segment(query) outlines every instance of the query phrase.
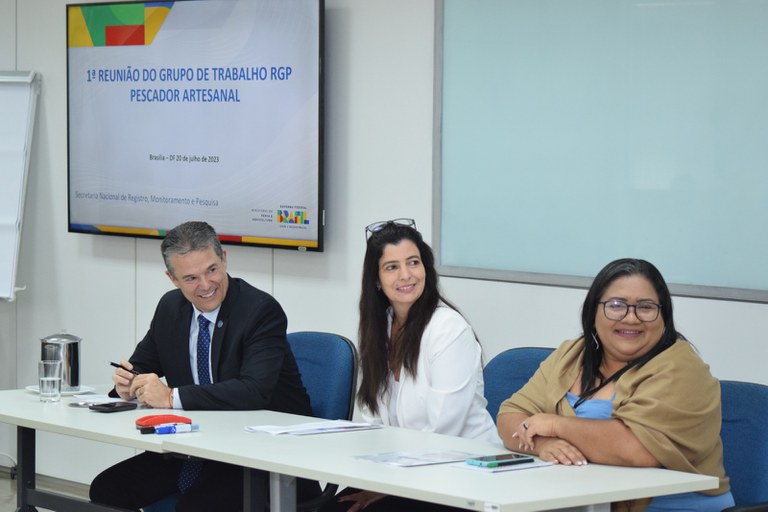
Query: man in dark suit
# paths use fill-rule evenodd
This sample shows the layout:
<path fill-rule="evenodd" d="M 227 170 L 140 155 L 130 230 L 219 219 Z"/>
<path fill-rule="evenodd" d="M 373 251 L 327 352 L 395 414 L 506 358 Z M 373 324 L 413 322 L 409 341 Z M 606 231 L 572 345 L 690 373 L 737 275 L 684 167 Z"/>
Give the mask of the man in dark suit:
<path fill-rule="evenodd" d="M 226 255 L 212 227 L 205 222 L 186 222 L 169 231 L 161 246 L 167 274 L 177 289 L 166 293 L 159 302 L 148 332 L 129 360 L 120 362 L 126 369 L 118 368 L 113 376 L 115 388 L 111 394 L 126 399 L 137 398 L 139 402 L 158 408 L 193 410 L 245 410 L 266 409 L 311 416 L 309 398 L 302 384 L 296 362 L 286 339 L 287 318 L 274 297 L 226 274 Z M 243 468 L 213 461 L 187 460 L 146 452 L 115 465 L 98 475 L 91 485 L 90 498 L 94 502 L 136 510 L 171 494 L 182 492 L 176 511 L 236 511 L 242 508 Z M 319 492 L 318 483 L 298 480 L 299 500 Z"/>

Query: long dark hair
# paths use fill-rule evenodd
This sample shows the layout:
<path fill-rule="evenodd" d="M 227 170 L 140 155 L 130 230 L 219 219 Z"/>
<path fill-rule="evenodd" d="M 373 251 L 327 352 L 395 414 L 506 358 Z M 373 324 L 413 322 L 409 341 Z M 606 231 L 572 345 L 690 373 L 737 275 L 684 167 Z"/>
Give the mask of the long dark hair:
<path fill-rule="evenodd" d="M 667 285 L 658 269 L 650 262 L 640 259 L 617 259 L 605 266 L 595 278 L 584 301 L 581 320 L 584 339 L 584 351 L 582 364 L 581 393 L 577 406 L 590 397 L 608 383 L 619 379 L 625 372 L 634 367 L 640 367 L 674 344 L 678 338 L 685 339 L 675 328 L 673 318 L 672 299 Z M 599 371 L 603 356 L 603 345 L 595 331 L 595 320 L 603 293 L 617 278 L 641 275 L 649 281 L 658 295 L 661 314 L 665 327 L 660 340 L 649 352 L 638 358 L 628 362 L 626 366 L 611 376 L 605 376 Z M 599 341 L 599 345 L 592 341 Z"/>
<path fill-rule="evenodd" d="M 415 228 L 390 222 L 370 235 L 363 264 L 362 285 L 359 306 L 360 319 L 359 326 L 359 345 L 362 380 L 357 400 L 375 414 L 378 410 L 377 398 L 387 392 L 389 367 L 389 348 L 387 310 L 391 304 L 379 285 L 379 262 L 387 245 L 396 245 L 407 239 L 417 246 L 425 272 L 424 292 L 411 306 L 396 345 L 396 351 L 391 359 L 393 367 L 403 367 L 407 373 L 416 376 L 421 337 L 427 324 L 441 301 L 453 309 L 457 309 L 441 296 L 438 287 L 438 278 L 432 250 Z"/>

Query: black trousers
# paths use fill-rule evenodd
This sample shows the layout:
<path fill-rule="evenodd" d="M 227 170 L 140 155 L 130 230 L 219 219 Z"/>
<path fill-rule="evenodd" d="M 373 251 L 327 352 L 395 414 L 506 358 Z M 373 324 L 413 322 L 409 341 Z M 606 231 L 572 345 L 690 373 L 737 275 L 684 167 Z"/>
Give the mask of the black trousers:
<path fill-rule="evenodd" d="M 96 477 L 90 487 L 90 498 L 92 502 L 124 508 L 136 511 L 169 495 L 179 493 L 178 477 L 184 460 L 176 457 L 149 452 L 145 452 L 108 468 Z M 200 475 L 187 492 L 181 495 L 176 507 L 177 512 L 240 512 L 243 507 L 243 467 L 212 461 L 204 461 Z M 297 500 L 301 501 L 317 496 L 320 492 L 319 483 L 298 478 L 297 483 Z M 268 482 L 268 473 L 261 473 L 265 490 Z"/>

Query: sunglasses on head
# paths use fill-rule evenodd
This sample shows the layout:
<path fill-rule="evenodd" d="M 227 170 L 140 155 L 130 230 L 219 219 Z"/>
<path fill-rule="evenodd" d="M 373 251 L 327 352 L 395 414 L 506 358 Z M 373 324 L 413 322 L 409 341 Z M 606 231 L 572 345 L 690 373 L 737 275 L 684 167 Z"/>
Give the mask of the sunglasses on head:
<path fill-rule="evenodd" d="M 397 225 L 401 226 L 410 227 L 416 229 L 415 219 L 401 218 L 397 218 L 397 219 L 382 221 L 375 222 L 366 226 L 365 230 L 366 234 L 366 239 L 368 239 L 375 233 L 379 232 L 387 226 L 392 225 Z"/>

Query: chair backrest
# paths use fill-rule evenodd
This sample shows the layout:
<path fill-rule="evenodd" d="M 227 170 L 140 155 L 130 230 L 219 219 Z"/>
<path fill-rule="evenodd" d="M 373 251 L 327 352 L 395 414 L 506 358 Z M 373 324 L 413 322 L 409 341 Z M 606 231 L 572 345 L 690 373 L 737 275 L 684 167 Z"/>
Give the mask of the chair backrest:
<path fill-rule="evenodd" d="M 313 415 L 319 418 L 348 420 L 352 418 L 357 382 L 357 356 L 355 347 L 349 339 L 336 334 L 320 332 L 294 332 L 287 335 L 288 340 L 297 362 L 303 383 L 310 397 Z"/>
<path fill-rule="evenodd" d="M 543 347 L 523 347 L 509 349 L 497 355 L 488 362 L 483 371 L 484 381 L 484 394 L 488 402 L 487 409 L 495 422 L 500 404 L 523 386 L 537 370 L 540 364 L 554 349 Z"/>
<path fill-rule="evenodd" d="M 722 424 L 721 431 L 724 453 L 724 464 L 726 473 L 730 478 L 731 489 L 737 506 L 768 504 L 768 386 L 761 384 L 736 381 L 721 381 Z"/>

